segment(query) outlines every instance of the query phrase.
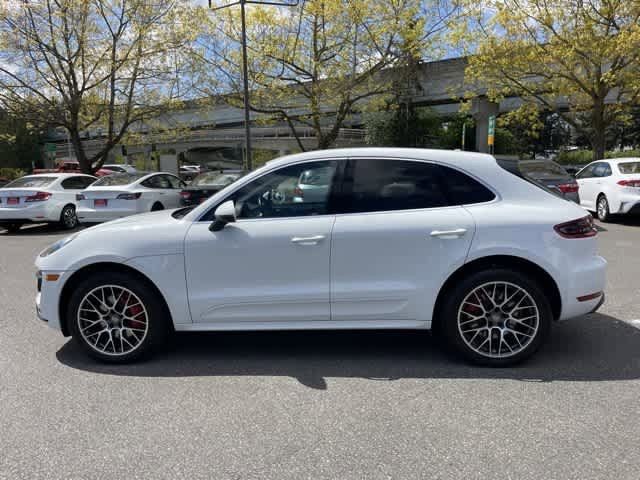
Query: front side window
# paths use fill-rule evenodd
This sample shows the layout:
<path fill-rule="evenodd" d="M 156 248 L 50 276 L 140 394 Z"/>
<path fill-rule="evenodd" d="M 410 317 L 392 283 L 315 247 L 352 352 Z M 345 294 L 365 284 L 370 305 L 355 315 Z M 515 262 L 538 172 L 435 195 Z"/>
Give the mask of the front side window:
<path fill-rule="evenodd" d="M 171 175 L 165 175 L 166 179 L 170 182 L 171 188 L 176 189 L 180 189 L 186 187 L 186 184 L 176 177 Z"/>
<path fill-rule="evenodd" d="M 329 202 L 331 190 L 339 161 L 333 161 L 318 161 L 288 166 L 266 174 L 252 181 L 229 196 L 223 201 L 234 200 L 236 208 L 237 219 L 276 218 L 321 215 L 329 213 Z M 317 182 L 312 185 L 299 183 L 305 171 L 312 175 L 316 172 L 324 178 L 325 182 Z M 202 220 L 213 220 L 213 211 L 209 211 Z"/>
<path fill-rule="evenodd" d="M 354 163 L 351 173 L 345 183 L 345 196 L 343 208 L 349 213 L 374 212 L 441 207 L 449 205 L 440 176 L 440 167 L 436 165 L 422 162 L 398 160 L 374 159 L 358 159 Z"/>
<path fill-rule="evenodd" d="M 611 170 L 608 164 L 603 162 L 596 164 L 594 168 L 593 169 L 593 175 L 596 177 L 606 177 L 611 175 Z"/>
<path fill-rule="evenodd" d="M 599 164 L 594 164 L 586 167 L 581 170 L 576 176 L 577 179 L 582 179 L 593 178 L 594 176 L 593 171 L 594 167 L 598 165 Z"/>

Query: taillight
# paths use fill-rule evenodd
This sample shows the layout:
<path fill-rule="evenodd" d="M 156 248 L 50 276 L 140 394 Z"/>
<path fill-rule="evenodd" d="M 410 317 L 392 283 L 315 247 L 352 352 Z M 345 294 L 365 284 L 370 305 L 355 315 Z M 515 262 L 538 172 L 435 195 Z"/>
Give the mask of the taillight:
<path fill-rule="evenodd" d="M 597 235 L 597 230 L 594 224 L 593 217 L 589 215 L 578 219 L 563 223 L 554 226 L 554 230 L 561 236 L 564 238 L 575 239 L 592 237 Z"/>
<path fill-rule="evenodd" d="M 293 192 L 295 196 L 302 197 L 304 197 L 304 193 L 302 189 L 299 187 L 295 187 Z"/>
<path fill-rule="evenodd" d="M 187 191 L 181 191 L 180 193 L 181 197 L 185 199 L 189 199 L 191 196 L 191 192 Z"/>
<path fill-rule="evenodd" d="M 76 194 L 76 199 L 77 201 L 86 200 L 86 197 L 82 194 Z"/>
<path fill-rule="evenodd" d="M 141 192 L 136 192 L 138 193 L 125 193 L 119 194 L 116 198 L 116 199 L 129 200 L 135 200 L 140 198 L 141 194 Z"/>
<path fill-rule="evenodd" d="M 621 180 L 616 183 L 619 185 L 625 187 L 631 187 L 640 188 L 640 180 Z"/>
<path fill-rule="evenodd" d="M 25 202 L 37 202 L 44 201 L 48 200 L 51 196 L 51 194 L 47 192 L 36 192 L 36 193 L 32 195 L 25 198 Z"/>
<path fill-rule="evenodd" d="M 555 186 L 563 193 L 574 193 L 579 191 L 579 185 L 576 183 L 566 183 L 562 184 L 559 184 Z"/>

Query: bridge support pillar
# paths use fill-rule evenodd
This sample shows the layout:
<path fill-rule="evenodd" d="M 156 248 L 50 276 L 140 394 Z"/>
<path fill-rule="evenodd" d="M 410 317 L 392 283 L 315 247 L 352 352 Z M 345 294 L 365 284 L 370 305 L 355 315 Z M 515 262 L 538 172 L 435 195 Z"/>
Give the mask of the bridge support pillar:
<path fill-rule="evenodd" d="M 472 112 L 475 122 L 476 127 L 475 142 L 476 151 L 483 153 L 489 153 L 488 137 L 489 119 L 490 116 L 497 116 L 499 112 L 499 104 L 494 102 L 489 101 L 486 97 L 478 97 L 472 101 Z"/>

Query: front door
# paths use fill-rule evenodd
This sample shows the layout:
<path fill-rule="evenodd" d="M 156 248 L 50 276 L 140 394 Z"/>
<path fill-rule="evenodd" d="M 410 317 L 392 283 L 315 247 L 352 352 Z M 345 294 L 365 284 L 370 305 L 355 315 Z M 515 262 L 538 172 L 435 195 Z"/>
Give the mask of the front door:
<path fill-rule="evenodd" d="M 423 162 L 392 159 L 360 159 L 349 163 L 345 179 L 345 213 L 337 215 L 332 237 L 331 261 L 332 321 L 378 322 L 378 326 L 428 326 L 439 289 L 449 274 L 464 263 L 474 234 L 475 225 L 472 216 L 463 206 L 453 206 L 442 185 L 443 170 L 451 171 L 447 176 L 458 175 L 453 169 Z"/>
<path fill-rule="evenodd" d="M 185 242 L 185 256 L 189 301 L 193 322 L 215 323 L 217 328 L 258 328 L 267 321 L 271 327 L 292 322 L 328 321 L 330 317 L 329 293 L 330 281 L 330 256 L 331 234 L 335 218 L 329 211 L 329 200 L 338 165 L 338 161 L 314 161 L 287 166 L 267 173 L 241 186 L 218 204 L 232 199 L 235 203 L 237 220 L 218 232 L 209 231 L 214 208 L 189 229 Z M 315 195 L 310 199 L 299 194 L 299 179 L 308 177 L 315 172 L 319 173 L 313 178 L 326 178 L 324 195 Z"/>
<path fill-rule="evenodd" d="M 580 171 L 576 176 L 576 180 L 579 186 L 580 205 L 589 209 L 595 210 L 596 202 L 595 196 L 597 195 L 597 182 L 600 181 L 599 178 L 595 177 L 594 170 L 600 163 L 594 163 L 589 165 Z"/>

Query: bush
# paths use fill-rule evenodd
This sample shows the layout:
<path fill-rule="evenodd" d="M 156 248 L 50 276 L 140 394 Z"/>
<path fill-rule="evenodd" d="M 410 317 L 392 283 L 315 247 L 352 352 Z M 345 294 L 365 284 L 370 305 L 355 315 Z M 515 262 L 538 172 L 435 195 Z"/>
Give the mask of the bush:
<path fill-rule="evenodd" d="M 8 180 L 12 180 L 23 176 L 27 174 L 28 173 L 24 170 L 17 168 L 0 168 L 0 178 L 7 178 Z"/>
<path fill-rule="evenodd" d="M 585 164 L 590 163 L 593 159 L 593 152 L 590 150 L 574 150 L 572 151 L 564 151 L 560 152 L 557 158 L 557 162 L 563 164 Z M 630 150 L 628 151 L 607 151 L 604 158 L 636 157 L 640 157 L 640 150 Z"/>

